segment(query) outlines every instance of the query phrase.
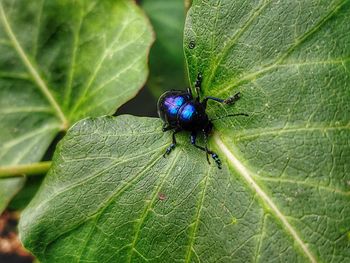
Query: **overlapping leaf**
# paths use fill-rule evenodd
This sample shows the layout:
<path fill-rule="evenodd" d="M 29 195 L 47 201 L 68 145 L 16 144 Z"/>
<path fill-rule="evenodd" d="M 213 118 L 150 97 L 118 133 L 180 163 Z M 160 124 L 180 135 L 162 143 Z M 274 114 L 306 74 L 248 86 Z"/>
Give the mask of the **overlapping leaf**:
<path fill-rule="evenodd" d="M 121 105 L 135 95 L 146 79 L 147 71 L 147 54 L 152 39 L 150 26 L 142 13 L 131 1 L 122 0 L 114 1 L 40 1 L 1 0 L 0 5 L 0 119 L 1 123 L 0 140 L 0 165 L 14 165 L 39 161 L 58 132 L 66 129 L 76 121 L 87 116 L 95 116 L 112 113 Z M 0 181 L 0 212 L 23 182 L 22 179 L 8 179 Z"/>
<path fill-rule="evenodd" d="M 219 153 L 225 164 L 223 170 L 208 165 L 202 152 L 190 146 L 186 134 L 179 140 L 180 144 L 168 158 L 161 158 L 164 151 L 172 137 L 161 132 L 161 124 L 159 120 L 126 116 L 85 120 L 76 125 L 68 134 L 57 151 L 54 166 L 46 180 L 45 185 L 24 214 L 21 224 L 22 239 L 27 247 L 44 262 L 108 262 L 112 261 L 131 262 L 153 261 L 158 262 L 345 262 L 350 260 L 349 238 L 350 228 L 350 156 L 349 134 L 350 76 L 350 3 L 346 1 L 221 1 L 195 1 L 187 19 L 184 44 L 190 77 L 193 83 L 199 71 L 204 75 L 203 91 L 205 95 L 227 97 L 240 90 L 242 98 L 233 108 L 210 104 L 210 116 L 219 116 L 236 112 L 249 112 L 249 118 L 223 119 L 215 123 L 215 131 L 211 144 Z"/>

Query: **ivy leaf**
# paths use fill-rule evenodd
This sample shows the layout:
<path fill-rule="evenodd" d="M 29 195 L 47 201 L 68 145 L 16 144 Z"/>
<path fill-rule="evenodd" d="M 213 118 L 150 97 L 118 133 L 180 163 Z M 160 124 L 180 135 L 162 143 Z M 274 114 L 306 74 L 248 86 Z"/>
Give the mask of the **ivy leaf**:
<path fill-rule="evenodd" d="M 211 138 L 210 148 L 218 152 L 224 164 L 222 170 L 207 164 L 204 153 L 189 144 L 188 134 L 179 135 L 179 145 L 166 159 L 161 156 L 171 141 L 170 133 L 162 133 L 160 120 L 125 116 L 83 120 L 71 129 L 60 145 L 54 157 L 54 165 L 38 194 L 23 214 L 20 225 L 21 241 L 43 262 L 108 262 L 112 260 L 123 262 L 273 262 L 346 262 L 350 260 L 350 160 L 349 127 L 350 41 L 350 3 L 346 1 L 259 1 L 195 1 L 187 17 L 184 45 L 192 84 L 200 71 L 204 75 L 203 94 L 224 98 L 240 91 L 243 97 L 233 107 L 210 104 L 208 112 L 212 118 L 238 112 L 249 113 L 249 117 L 226 118 L 215 122 L 215 131 Z"/>
<path fill-rule="evenodd" d="M 11 166 L 39 161 L 58 132 L 66 129 L 76 121 L 87 116 L 95 116 L 112 113 L 120 106 L 134 96 L 145 81 L 147 74 L 147 53 L 152 40 L 151 30 L 144 16 L 136 5 L 130 1 L 123 0 L 113 1 L 49 1 L 39 0 L 35 1 L 1 0 L 0 6 L 0 119 L 2 128 L 0 132 L 0 166 Z M 23 178 L 1 179 L 0 184 L 0 213 L 9 200 L 23 184 Z"/>

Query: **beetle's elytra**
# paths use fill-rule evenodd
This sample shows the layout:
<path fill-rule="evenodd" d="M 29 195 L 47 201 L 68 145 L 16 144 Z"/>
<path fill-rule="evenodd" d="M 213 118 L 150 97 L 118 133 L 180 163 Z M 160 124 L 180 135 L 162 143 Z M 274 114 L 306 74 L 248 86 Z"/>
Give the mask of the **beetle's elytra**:
<path fill-rule="evenodd" d="M 171 145 L 166 150 L 164 156 L 169 154 L 176 147 L 176 133 L 183 131 L 187 131 L 191 132 L 190 140 L 192 145 L 193 145 L 199 149 L 206 152 L 208 164 L 209 162 L 209 155 L 213 158 L 219 169 L 221 169 L 221 161 L 216 153 L 208 149 L 207 144 L 207 139 L 213 127 L 212 120 L 210 120 L 206 112 L 206 109 L 208 100 L 213 100 L 220 103 L 227 104 L 233 104 L 241 97 L 239 92 L 227 99 L 223 99 L 207 96 L 200 102 L 200 95 L 202 79 L 203 78 L 201 73 L 199 73 L 195 82 L 195 89 L 197 94 L 196 98 L 194 98 L 190 89 L 186 91 L 177 90 L 167 91 L 159 98 L 157 107 L 159 116 L 164 121 L 163 131 L 173 130 Z M 196 144 L 196 137 L 198 132 L 203 133 L 205 141 L 205 146 L 203 147 Z M 229 115 L 230 116 L 236 116 L 240 115 L 247 116 L 247 114 L 241 113 Z"/>

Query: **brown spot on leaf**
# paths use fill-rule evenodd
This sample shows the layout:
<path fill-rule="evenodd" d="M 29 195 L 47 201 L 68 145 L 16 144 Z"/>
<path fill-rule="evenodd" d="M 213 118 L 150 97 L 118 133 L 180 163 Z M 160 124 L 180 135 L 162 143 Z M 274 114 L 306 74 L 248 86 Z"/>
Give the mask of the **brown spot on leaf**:
<path fill-rule="evenodd" d="M 165 194 L 163 193 L 159 193 L 159 200 L 162 201 L 166 200 L 167 198 Z"/>

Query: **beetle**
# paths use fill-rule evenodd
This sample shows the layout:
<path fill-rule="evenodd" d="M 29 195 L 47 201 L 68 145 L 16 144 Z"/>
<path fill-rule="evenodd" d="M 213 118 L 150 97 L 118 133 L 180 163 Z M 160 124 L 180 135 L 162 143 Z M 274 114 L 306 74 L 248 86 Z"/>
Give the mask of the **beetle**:
<path fill-rule="evenodd" d="M 196 98 L 194 98 L 191 90 L 189 87 L 187 91 L 179 90 L 174 90 L 168 91 L 162 94 L 159 99 L 157 105 L 158 114 L 164 123 L 163 126 L 163 133 L 169 130 L 173 130 L 172 137 L 172 142 L 165 152 L 163 156 L 169 155 L 172 150 L 176 147 L 176 134 L 182 131 L 187 131 L 191 132 L 190 139 L 191 144 L 206 153 L 207 160 L 210 165 L 209 154 L 213 159 L 220 170 L 221 168 L 221 161 L 216 153 L 208 149 L 207 145 L 208 137 L 213 128 L 213 124 L 206 113 L 206 109 L 208 100 L 211 100 L 228 105 L 233 105 L 240 97 L 240 91 L 231 97 L 224 99 L 208 96 L 201 101 L 200 100 L 200 94 L 203 77 L 201 73 L 198 73 L 195 83 Z M 205 146 L 203 147 L 196 144 L 196 139 L 198 131 L 204 134 Z M 241 115 L 245 116 L 249 116 L 244 113 L 238 113 L 236 114 L 231 114 L 224 117 Z"/>

